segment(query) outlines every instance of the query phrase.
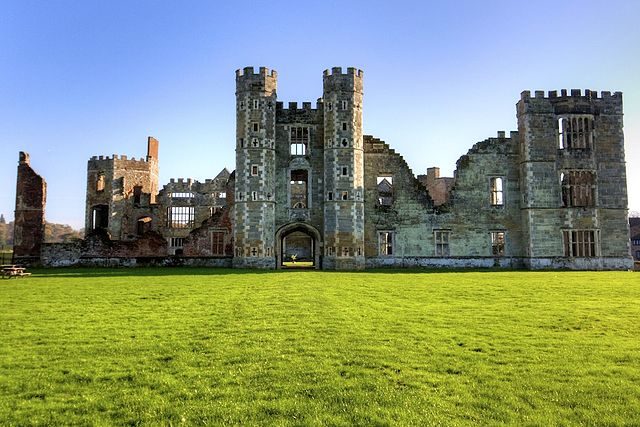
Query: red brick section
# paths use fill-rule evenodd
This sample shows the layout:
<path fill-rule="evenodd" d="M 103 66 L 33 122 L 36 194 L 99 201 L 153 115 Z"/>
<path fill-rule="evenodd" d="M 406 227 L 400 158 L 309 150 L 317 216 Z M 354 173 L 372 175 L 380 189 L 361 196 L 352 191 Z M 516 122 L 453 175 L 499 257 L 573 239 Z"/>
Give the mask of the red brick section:
<path fill-rule="evenodd" d="M 29 154 L 24 152 L 20 152 L 17 174 L 16 201 L 14 231 L 14 240 L 13 255 L 15 263 L 30 264 L 39 262 L 41 246 L 44 239 L 44 230 L 45 226 L 44 211 L 46 200 L 46 181 L 31 168 Z"/>

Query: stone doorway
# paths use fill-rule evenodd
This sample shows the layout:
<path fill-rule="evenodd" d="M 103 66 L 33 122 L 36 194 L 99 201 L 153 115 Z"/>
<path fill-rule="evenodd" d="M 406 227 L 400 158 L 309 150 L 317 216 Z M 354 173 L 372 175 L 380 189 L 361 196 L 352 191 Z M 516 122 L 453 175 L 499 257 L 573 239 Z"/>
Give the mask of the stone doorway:
<path fill-rule="evenodd" d="M 305 223 L 292 223 L 280 228 L 276 234 L 277 253 L 277 268 L 298 268 L 320 269 L 320 234 L 315 228 Z"/>

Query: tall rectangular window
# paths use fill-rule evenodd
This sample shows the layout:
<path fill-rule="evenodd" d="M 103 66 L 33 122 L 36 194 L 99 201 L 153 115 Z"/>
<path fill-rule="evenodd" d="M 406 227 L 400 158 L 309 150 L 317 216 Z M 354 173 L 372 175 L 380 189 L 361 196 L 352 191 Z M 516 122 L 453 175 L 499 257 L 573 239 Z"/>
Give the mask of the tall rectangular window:
<path fill-rule="evenodd" d="M 572 115 L 559 118 L 558 123 L 559 149 L 589 149 L 593 147 L 593 138 L 594 120 L 592 115 Z"/>
<path fill-rule="evenodd" d="M 103 192 L 105 188 L 105 175 L 102 173 L 101 173 L 97 176 L 96 183 L 96 191 L 99 192 Z"/>
<path fill-rule="evenodd" d="M 561 173 L 562 199 L 562 203 L 564 207 L 595 207 L 595 173 L 590 171 L 575 170 L 571 170 Z"/>
<path fill-rule="evenodd" d="M 221 256 L 225 255 L 224 245 L 225 243 L 225 231 L 211 231 L 211 245 L 212 255 L 217 256 Z"/>
<path fill-rule="evenodd" d="M 293 156 L 306 155 L 308 150 L 310 138 L 309 129 L 308 127 L 296 127 L 292 126 L 290 129 L 290 154 Z"/>
<path fill-rule="evenodd" d="M 180 237 L 174 237 L 170 238 L 170 247 L 177 248 L 182 248 L 184 245 L 184 238 Z"/>
<path fill-rule="evenodd" d="M 378 233 L 379 243 L 379 255 L 384 256 L 390 256 L 394 254 L 394 232 L 390 231 L 381 231 Z"/>
<path fill-rule="evenodd" d="M 258 165 L 252 165 L 251 168 L 251 175 L 253 176 L 257 176 L 258 174 L 258 169 L 259 171 Z"/>
<path fill-rule="evenodd" d="M 450 254 L 449 244 L 450 238 L 450 230 L 434 230 L 435 250 L 435 256 L 449 256 Z"/>
<path fill-rule="evenodd" d="M 505 232 L 501 231 L 491 232 L 492 256 L 504 256 L 505 250 Z"/>
<path fill-rule="evenodd" d="M 388 207 L 393 205 L 393 176 L 377 176 L 377 196 L 376 205 L 380 207 Z"/>
<path fill-rule="evenodd" d="M 195 208 L 192 206 L 173 206 L 167 208 L 167 226 L 171 228 L 188 228 L 193 226 L 194 220 Z"/>
<path fill-rule="evenodd" d="M 595 257 L 597 254 L 597 244 L 596 239 L 598 235 L 597 230 L 563 230 L 564 251 L 565 257 Z"/>
<path fill-rule="evenodd" d="M 504 204 L 503 189 L 503 177 L 491 177 L 490 180 L 490 201 L 492 206 L 501 206 Z"/>

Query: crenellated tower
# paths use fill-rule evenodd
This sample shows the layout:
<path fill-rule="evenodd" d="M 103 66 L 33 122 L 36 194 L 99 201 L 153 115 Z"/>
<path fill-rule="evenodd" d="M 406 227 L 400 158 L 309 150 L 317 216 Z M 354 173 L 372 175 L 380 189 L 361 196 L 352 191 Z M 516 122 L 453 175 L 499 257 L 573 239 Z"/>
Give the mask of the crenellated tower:
<path fill-rule="evenodd" d="M 159 185 L 159 164 L 158 160 L 159 144 L 157 139 L 150 136 L 147 140 L 147 155 L 143 159 L 129 158 L 125 155 L 101 156 L 94 156 L 88 161 L 87 170 L 85 229 L 88 234 L 93 230 L 105 230 L 113 240 L 125 240 L 130 236 L 136 234 L 138 220 L 142 217 L 148 217 L 149 207 L 155 203 Z"/>
<path fill-rule="evenodd" d="M 330 70 L 325 70 L 323 78 L 324 118 L 324 184 L 325 188 L 324 219 L 324 248 L 323 269 L 361 269 L 365 268 L 364 247 L 364 160 L 362 123 L 363 71 L 350 67 L 345 74 L 340 67 L 335 67 Z"/>
<path fill-rule="evenodd" d="M 517 106 L 518 126 L 520 141 L 521 208 L 524 238 L 528 243 L 525 255 L 531 268 L 562 267 L 593 269 L 631 267 L 628 242 L 626 173 L 624 151 L 622 93 L 603 92 L 599 94 L 595 91 L 573 89 L 547 92 L 535 91 L 533 97 L 529 91 L 523 91 Z"/>
<path fill-rule="evenodd" d="M 275 142 L 277 72 L 261 66 L 257 74 L 251 66 L 236 71 L 236 166 L 234 228 L 234 237 L 235 247 L 234 266 L 242 267 L 275 268 L 274 240 L 275 236 L 275 167 L 276 163 Z"/>

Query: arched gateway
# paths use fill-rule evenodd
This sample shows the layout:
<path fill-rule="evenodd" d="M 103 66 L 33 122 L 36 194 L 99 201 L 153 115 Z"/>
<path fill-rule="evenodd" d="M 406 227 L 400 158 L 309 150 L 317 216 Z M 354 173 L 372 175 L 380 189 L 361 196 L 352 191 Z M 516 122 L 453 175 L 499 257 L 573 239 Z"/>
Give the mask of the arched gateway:
<path fill-rule="evenodd" d="M 296 255 L 296 259 L 300 261 L 311 261 L 313 269 L 320 269 L 321 237 L 319 232 L 315 227 L 303 222 L 293 222 L 280 227 L 276 232 L 276 264 L 278 269 L 283 268 L 283 262 L 291 260 L 291 255 Z"/>

